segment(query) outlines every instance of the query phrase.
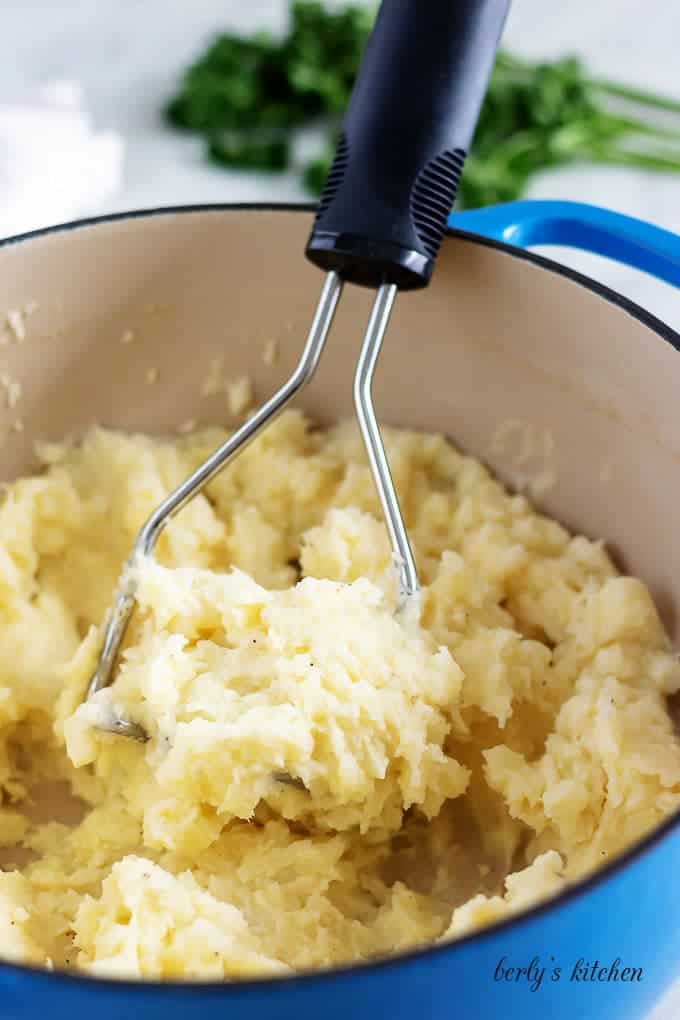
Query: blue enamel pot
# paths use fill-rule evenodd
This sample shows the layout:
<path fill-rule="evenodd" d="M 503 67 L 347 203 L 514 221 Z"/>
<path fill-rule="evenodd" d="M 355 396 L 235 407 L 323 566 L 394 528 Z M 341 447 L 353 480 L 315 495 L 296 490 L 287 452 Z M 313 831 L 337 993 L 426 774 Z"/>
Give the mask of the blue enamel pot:
<path fill-rule="evenodd" d="M 680 551 L 674 514 L 680 499 L 680 335 L 624 296 L 527 250 L 528 246 L 551 243 L 598 252 L 680 287 L 680 238 L 643 223 L 599 209 L 568 203 L 524 202 L 453 216 L 430 289 L 400 296 L 376 378 L 376 404 L 383 421 L 448 433 L 462 448 L 486 460 L 508 483 L 532 486 L 546 466 L 537 462 L 534 477 L 518 479 L 516 463 L 491 442 L 500 422 L 515 418 L 550 436 L 552 485 L 534 490 L 540 506 L 576 531 L 606 538 L 620 565 L 648 581 L 673 638 L 680 637 Z M 320 283 L 318 272 L 301 257 L 311 218 L 309 209 L 223 206 L 151 211 L 82 222 L 5 241 L 0 247 L 0 310 L 37 302 L 27 342 L 3 348 L 4 369 L 22 382 L 22 430 L 3 448 L 2 473 L 5 480 L 30 469 L 33 439 L 62 437 L 95 421 L 118 427 L 163 431 L 190 417 L 206 421 L 212 416 L 199 392 L 208 359 L 226 353 L 230 374 L 249 374 L 263 398 L 291 371 L 306 333 Z M 676 816 L 603 870 L 528 912 L 456 941 L 375 963 L 285 979 L 223 984 L 140 984 L 107 981 L 0 964 L 0 1020 L 34 1020 L 45 1012 L 53 1020 L 142 1018 L 146 1020 L 254 1018 L 258 1020 L 357 1020 L 430 1018 L 434 1020 L 642 1020 L 680 972 L 680 817 Z M 368 313 L 368 292 L 349 287 L 317 378 L 301 400 L 304 408 L 322 423 L 351 413 L 351 373 Z M 277 336 L 282 350 L 275 367 L 262 363 L 262 337 Z M 149 365 L 162 367 L 157 386 L 145 385 Z M 144 339 L 129 346 L 118 342 L 126 328 Z M 13 411 L 1 410 L 0 427 L 11 424 Z"/>

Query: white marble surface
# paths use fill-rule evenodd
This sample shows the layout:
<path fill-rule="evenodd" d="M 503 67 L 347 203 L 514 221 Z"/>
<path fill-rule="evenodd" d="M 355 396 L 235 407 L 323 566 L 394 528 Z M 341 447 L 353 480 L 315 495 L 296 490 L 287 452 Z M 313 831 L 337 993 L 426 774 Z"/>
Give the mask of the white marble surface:
<path fill-rule="evenodd" d="M 120 193 L 91 212 L 199 202 L 279 199 L 296 201 L 305 197 L 295 176 L 242 175 L 213 168 L 203 160 L 200 142 L 165 129 L 159 111 L 182 69 L 213 33 L 225 27 L 254 28 L 283 25 L 287 3 L 280 0 L 104 0 L 3 0 L 0 37 L 0 100 L 48 80 L 71 78 L 81 82 L 97 128 L 118 130 L 125 142 L 124 180 Z M 560 5 L 541 0 L 515 0 L 504 42 L 517 53 L 546 58 L 574 51 L 585 57 L 593 71 L 680 96 L 678 41 L 680 37 L 680 5 L 674 0 L 575 0 Z M 636 172 L 582 168 L 545 175 L 533 187 L 534 196 L 576 199 L 605 205 L 680 232 L 680 179 Z M 602 279 L 680 329 L 680 293 L 635 272 L 588 256 L 559 254 L 563 260 Z M 680 1014 L 680 984 L 654 1014 L 652 1020 L 675 1020 Z"/>

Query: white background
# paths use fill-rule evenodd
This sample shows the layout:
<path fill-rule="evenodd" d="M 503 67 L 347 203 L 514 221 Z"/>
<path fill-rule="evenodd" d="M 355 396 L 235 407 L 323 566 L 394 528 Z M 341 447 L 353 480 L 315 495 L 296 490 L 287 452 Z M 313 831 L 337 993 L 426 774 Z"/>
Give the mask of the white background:
<path fill-rule="evenodd" d="M 282 27 L 287 6 L 284 0 L 26 0 L 3 0 L 0 36 L 0 102 L 21 95 L 26 88 L 55 79 L 72 78 L 81 82 L 97 127 L 119 131 L 126 145 L 122 191 L 92 212 L 199 202 L 306 198 L 295 176 L 242 175 L 211 167 L 204 160 L 200 142 L 164 128 L 159 110 L 176 85 L 179 72 L 214 32 L 226 28 Z M 574 52 L 583 55 L 592 71 L 680 97 L 680 3 L 671 0 L 514 0 L 504 43 L 515 52 L 540 59 Z M 605 205 L 680 232 L 680 175 L 676 178 L 623 170 L 581 168 L 546 174 L 533 185 L 533 196 L 567 198 Z M 561 259 L 601 278 L 680 329 L 680 293 L 638 274 L 587 255 L 560 255 Z M 675 1020 L 680 1014 L 680 984 L 654 1015 L 653 1020 Z"/>

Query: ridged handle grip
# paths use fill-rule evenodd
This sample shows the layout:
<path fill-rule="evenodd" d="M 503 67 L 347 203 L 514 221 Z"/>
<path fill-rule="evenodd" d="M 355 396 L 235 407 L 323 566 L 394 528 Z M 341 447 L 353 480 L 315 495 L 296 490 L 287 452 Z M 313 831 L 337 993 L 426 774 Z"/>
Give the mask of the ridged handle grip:
<path fill-rule="evenodd" d="M 406 290 L 425 286 L 429 282 L 490 76 L 510 0 L 383 0 L 365 53 L 343 125 L 341 136 L 305 253 L 317 266 L 338 272 L 345 280 L 374 287 L 389 281 Z"/>

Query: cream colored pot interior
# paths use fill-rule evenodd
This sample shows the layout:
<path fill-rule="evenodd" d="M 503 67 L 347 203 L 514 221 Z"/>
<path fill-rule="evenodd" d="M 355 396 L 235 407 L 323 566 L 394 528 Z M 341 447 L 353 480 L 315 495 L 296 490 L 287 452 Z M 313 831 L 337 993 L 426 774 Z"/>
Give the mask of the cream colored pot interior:
<path fill-rule="evenodd" d="M 446 433 L 465 450 L 480 457 L 512 485 L 527 486 L 541 506 L 572 528 L 607 539 L 620 564 L 647 580 L 676 639 L 680 629 L 680 548 L 672 529 L 680 494 L 680 422 L 676 409 L 680 386 L 680 356 L 650 328 L 582 286 L 534 264 L 464 239 L 445 242 L 432 286 L 424 293 L 400 295 L 377 373 L 375 399 L 382 421 Z M 311 216 L 293 212 L 226 210 L 139 217 L 54 233 L 0 249 L 0 315 L 23 310 L 26 334 L 21 344 L 6 325 L 0 357 L 4 381 L 19 380 L 23 392 L 14 407 L 1 410 L 3 478 L 8 479 L 33 467 L 32 446 L 36 438 L 61 438 L 94 422 L 122 428 L 167 431 L 192 417 L 200 423 L 229 422 L 223 396 L 203 397 L 200 388 L 214 358 L 222 354 L 227 377 L 251 376 L 259 400 L 269 395 L 292 370 L 303 344 L 322 281 L 302 255 Z M 370 305 L 370 292 L 347 288 L 317 378 L 299 402 L 315 418 L 325 423 L 351 413 L 351 375 Z M 277 340 L 280 354 L 273 365 L 264 364 L 263 351 L 268 340 Z M 129 329 L 135 342 L 120 342 Z"/>

